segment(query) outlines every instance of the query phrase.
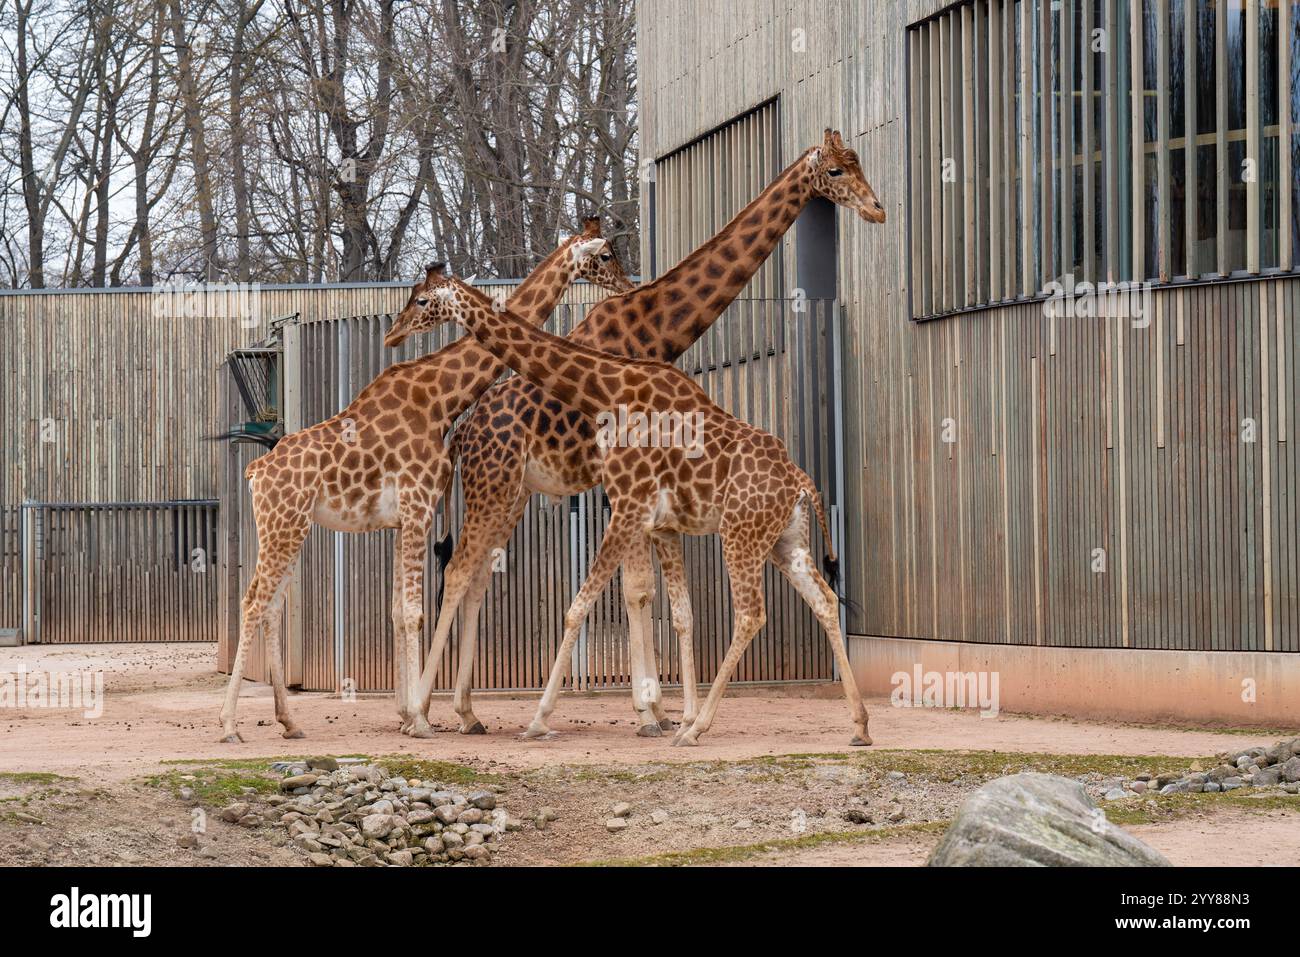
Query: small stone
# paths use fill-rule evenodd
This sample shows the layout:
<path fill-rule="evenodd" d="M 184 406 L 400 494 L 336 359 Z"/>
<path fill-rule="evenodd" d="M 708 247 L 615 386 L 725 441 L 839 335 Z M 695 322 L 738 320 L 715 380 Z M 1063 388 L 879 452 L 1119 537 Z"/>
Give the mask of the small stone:
<path fill-rule="evenodd" d="M 557 812 L 553 807 L 545 806 L 538 809 L 537 816 L 545 818 L 549 822 L 557 820 L 559 816 Z"/>
<path fill-rule="evenodd" d="M 413 853 L 409 850 L 404 849 L 392 852 L 387 855 L 386 859 L 390 865 L 401 867 L 407 867 L 412 865 L 414 861 Z"/>
<path fill-rule="evenodd" d="M 1134 793 L 1139 794 L 1144 794 L 1148 786 L 1146 780 L 1135 780 L 1131 786 Z"/>
<path fill-rule="evenodd" d="M 850 808 L 843 812 L 842 817 L 846 822 L 857 824 L 869 824 L 873 823 L 872 815 L 864 810 L 857 808 Z"/>
<path fill-rule="evenodd" d="M 184 848 L 194 848 L 198 846 L 198 839 L 196 835 L 192 833 L 188 833 L 183 835 L 177 839 L 177 846 Z"/>
<path fill-rule="evenodd" d="M 1256 787 L 1263 787 L 1274 786 L 1280 783 L 1282 775 L 1281 768 L 1277 766 L 1271 766 L 1254 772 L 1251 779 L 1251 784 Z"/>
<path fill-rule="evenodd" d="M 216 849 L 213 845 L 205 845 L 198 851 L 198 855 L 206 859 L 215 859 L 218 857 L 218 853 Z"/>
<path fill-rule="evenodd" d="M 469 825 L 476 824 L 482 821 L 484 816 L 484 812 L 476 807 L 470 807 L 461 812 L 456 819 L 456 823 Z"/>
<path fill-rule="evenodd" d="M 1209 793 L 1216 793 L 1222 791 L 1222 786 L 1219 782 L 1209 781 L 1204 786 L 1204 792 Z"/>
<path fill-rule="evenodd" d="M 179 789 L 178 795 L 182 801 L 191 801 L 194 797 L 194 792 L 192 788 L 188 786 L 184 786 Z"/>
<path fill-rule="evenodd" d="M 669 819 L 669 813 L 663 809 L 656 809 L 651 812 L 650 817 L 651 822 L 656 825 L 666 823 Z"/>
<path fill-rule="evenodd" d="M 618 832 L 629 828 L 629 823 L 625 818 L 617 817 L 606 819 L 605 825 L 608 831 L 613 832 Z"/>
<path fill-rule="evenodd" d="M 436 856 L 445 853 L 446 846 L 442 838 L 437 836 L 427 838 L 423 846 L 427 853 L 432 856 Z"/>
<path fill-rule="evenodd" d="M 250 805 L 243 802 L 237 802 L 227 806 L 219 812 L 219 816 L 222 820 L 233 823 L 249 813 L 250 809 Z"/>
<path fill-rule="evenodd" d="M 889 815 L 888 820 L 892 823 L 899 823 L 905 819 L 905 812 L 900 808 Z"/>
<path fill-rule="evenodd" d="M 626 818 L 631 814 L 632 810 L 631 804 L 626 802 L 619 802 L 612 806 L 611 814 L 616 818 Z"/>
<path fill-rule="evenodd" d="M 1244 786 L 1244 782 L 1242 778 L 1233 776 L 1225 779 L 1219 784 L 1224 791 L 1228 791 L 1240 788 Z"/>
<path fill-rule="evenodd" d="M 336 772 L 339 768 L 339 763 L 335 758 L 326 756 L 309 758 L 307 762 L 307 767 L 312 770 L 328 772 Z"/>
<path fill-rule="evenodd" d="M 1125 791 L 1121 788 L 1113 788 L 1105 792 L 1104 796 L 1106 801 L 1111 801 L 1123 799 L 1127 796 Z"/>
<path fill-rule="evenodd" d="M 324 853 L 312 853 L 308 855 L 309 862 L 314 866 L 335 866 L 335 860 L 331 855 Z"/>
<path fill-rule="evenodd" d="M 747 830 L 753 828 L 753 821 L 747 818 L 738 820 L 733 826 L 735 830 Z"/>
<path fill-rule="evenodd" d="M 369 839 L 381 839 L 387 836 L 393 829 L 393 817 L 389 814 L 371 814 L 362 819 L 362 834 Z"/>
<path fill-rule="evenodd" d="M 468 803 L 473 807 L 482 811 L 491 811 L 495 809 L 497 801 L 495 794 L 489 791 L 482 790 L 471 793 L 467 799 Z"/>
<path fill-rule="evenodd" d="M 900 771 L 889 771 L 886 775 L 886 779 L 893 781 L 901 781 L 906 779 L 906 774 Z"/>
<path fill-rule="evenodd" d="M 307 788 L 314 784 L 318 778 L 317 774 L 305 773 L 284 778 L 280 783 L 280 790 L 288 792 L 301 788 Z"/>

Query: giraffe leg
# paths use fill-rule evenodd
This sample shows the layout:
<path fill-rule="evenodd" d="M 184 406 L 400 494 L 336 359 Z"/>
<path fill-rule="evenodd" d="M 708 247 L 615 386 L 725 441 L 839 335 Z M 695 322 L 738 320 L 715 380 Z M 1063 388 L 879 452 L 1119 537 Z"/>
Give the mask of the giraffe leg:
<path fill-rule="evenodd" d="M 306 736 L 292 719 L 289 713 L 284 676 L 281 641 L 281 628 L 287 583 L 287 574 L 277 592 L 266 620 L 266 633 L 268 640 L 270 655 L 270 667 L 272 680 L 276 718 L 283 728 L 282 736 L 287 739 L 299 739 Z"/>
<path fill-rule="evenodd" d="M 854 746 L 870 746 L 872 741 L 868 733 L 868 715 L 851 668 L 839 620 L 839 599 L 817 570 L 809 548 L 809 519 L 805 499 L 800 497 L 789 522 L 772 552 L 772 561 L 800 594 L 812 610 L 827 633 L 840 674 L 843 687 L 856 733 L 851 742 Z"/>
<path fill-rule="evenodd" d="M 302 511 L 270 527 L 264 516 L 259 516 L 259 554 L 255 571 L 242 602 L 240 636 L 221 713 L 223 732 L 221 742 L 228 743 L 243 740 L 237 729 L 236 719 L 237 705 L 246 657 L 253 640 L 266 623 L 268 616 L 309 528 L 306 512 Z"/>
<path fill-rule="evenodd" d="M 514 524 L 504 525 L 501 519 L 503 513 L 517 521 L 527 503 L 527 494 L 510 493 L 516 498 L 512 505 L 501 505 L 501 495 L 472 486 L 473 476 L 465 476 L 466 499 L 466 516 L 460 532 L 460 541 L 445 572 L 443 595 L 431 648 L 420 677 L 416 700 L 419 712 L 427 716 L 431 706 L 432 691 L 451 631 L 459 613 L 462 638 L 461 644 L 462 654 L 457 686 L 457 711 L 461 716 L 461 733 L 486 733 L 469 708 L 469 692 L 460 690 L 460 678 L 463 674 L 467 682 L 472 680 L 472 660 L 477 648 L 477 620 L 497 548 L 505 546 Z M 469 643 L 467 665 L 465 633 L 467 629 L 474 633 L 474 640 Z M 467 714 L 460 713 L 458 704 L 464 704 Z"/>
<path fill-rule="evenodd" d="M 615 514 L 606 530 L 591 569 L 566 613 L 564 635 L 549 677 L 548 683 L 533 720 L 523 734 L 524 739 L 548 736 L 551 732 L 546 722 L 554 709 L 560 686 L 568 672 L 572 650 L 580 632 L 582 624 L 594 602 L 640 536 L 635 520 L 621 518 L 615 505 Z"/>
<path fill-rule="evenodd" d="M 390 615 L 392 624 L 394 675 L 394 698 L 401 730 L 404 734 L 410 727 L 410 710 L 407 702 L 404 643 L 406 635 L 404 603 L 401 570 L 403 566 L 402 547 L 402 535 L 399 528 L 394 536 L 392 571 L 392 596 L 390 608 Z"/>
<path fill-rule="evenodd" d="M 693 645 L 693 614 L 682 554 L 680 538 L 677 534 L 657 533 L 654 540 L 661 571 L 670 605 L 674 630 L 678 639 L 684 702 L 681 725 L 687 727 L 694 721 L 698 712 L 698 692 Z M 666 730 L 671 730 L 671 725 L 661 725 Z"/>
<path fill-rule="evenodd" d="M 453 707 L 459 718 L 459 734 L 487 734 L 486 728 L 473 712 L 470 695 L 474 671 L 473 667 L 477 646 L 479 614 L 493 569 L 493 562 L 490 558 L 479 566 L 470 587 L 469 593 L 462 607 L 461 617 L 460 649 L 456 683 L 453 698 Z"/>
<path fill-rule="evenodd" d="M 404 681 L 399 687 L 401 698 L 400 707 L 405 708 L 410 722 L 405 732 L 413 737 L 426 738 L 432 736 L 433 732 L 424 714 L 415 704 L 418 700 L 416 690 L 412 686 L 415 676 L 419 674 L 419 665 L 424 615 L 424 579 L 427 555 L 428 534 L 432 516 L 431 508 L 413 507 L 405 511 L 399 532 L 401 565 L 393 570 L 396 577 L 401 580 L 404 634 L 400 643 L 400 650 L 404 663 L 400 670 Z"/>
<path fill-rule="evenodd" d="M 628 623 L 633 706 L 640 723 L 637 735 L 645 737 L 659 737 L 664 729 L 660 724 L 662 707 L 658 667 L 655 663 L 651 635 L 651 613 L 654 596 L 654 580 L 648 542 L 638 541 L 629 548 L 623 564 L 623 591 Z"/>

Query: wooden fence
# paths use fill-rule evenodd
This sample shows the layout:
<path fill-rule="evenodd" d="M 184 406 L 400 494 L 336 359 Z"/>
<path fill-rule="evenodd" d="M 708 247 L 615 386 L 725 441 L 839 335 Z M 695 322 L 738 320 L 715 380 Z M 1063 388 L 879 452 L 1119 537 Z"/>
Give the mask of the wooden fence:
<path fill-rule="evenodd" d="M 216 501 L 86 504 L 28 503 L 21 507 L 20 548 L 24 586 L 22 597 L 23 635 L 25 642 L 55 644 L 142 641 L 210 641 L 216 639 L 217 560 Z"/>

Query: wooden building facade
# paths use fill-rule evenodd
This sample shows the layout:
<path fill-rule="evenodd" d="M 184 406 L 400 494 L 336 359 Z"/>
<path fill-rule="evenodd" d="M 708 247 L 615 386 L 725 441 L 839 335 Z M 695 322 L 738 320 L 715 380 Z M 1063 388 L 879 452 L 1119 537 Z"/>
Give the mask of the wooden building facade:
<path fill-rule="evenodd" d="M 969 658 L 1014 675 L 1019 665 L 1115 668 L 1113 656 L 1040 658 L 1039 649 L 1171 651 L 1154 666 L 1172 682 L 1179 668 L 1219 669 L 1214 653 L 1260 655 L 1231 673 L 1257 674 L 1265 660 L 1276 678 L 1300 687 L 1300 459 L 1296 452 L 1300 205 L 1296 190 L 1300 102 L 1291 74 L 1300 64 L 1300 6 L 1291 0 L 962 0 L 755 0 L 725 5 L 640 0 L 638 12 L 643 178 L 643 261 L 660 274 L 744 204 L 772 174 L 822 139 L 823 127 L 840 128 L 889 214 L 885 225 L 870 225 L 847 213 L 796 224 L 770 262 L 780 296 L 802 295 L 810 259 L 830 258 L 844 321 L 847 578 L 862 613 L 849 616 L 866 684 L 883 691 L 895 666 Z M 1298 717 L 1294 693 L 1279 715 Z"/>

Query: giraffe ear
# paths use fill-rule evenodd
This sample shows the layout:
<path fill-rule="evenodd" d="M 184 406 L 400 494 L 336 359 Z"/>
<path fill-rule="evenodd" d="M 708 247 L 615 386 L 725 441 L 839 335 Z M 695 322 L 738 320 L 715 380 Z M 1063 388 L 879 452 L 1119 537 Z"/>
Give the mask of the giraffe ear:
<path fill-rule="evenodd" d="M 581 235 L 589 238 L 601 236 L 601 222 L 599 216 L 591 216 L 583 219 L 583 230 Z"/>
<path fill-rule="evenodd" d="M 575 261 L 580 261 L 586 258 L 598 254 L 609 242 L 603 238 L 583 239 L 573 245 L 572 250 L 572 255 Z"/>
<path fill-rule="evenodd" d="M 832 130 L 832 145 L 842 149 L 844 145 L 840 131 L 836 130 Z"/>
<path fill-rule="evenodd" d="M 833 130 L 828 127 L 824 129 L 824 136 L 823 143 L 828 146 L 833 145 Z"/>

